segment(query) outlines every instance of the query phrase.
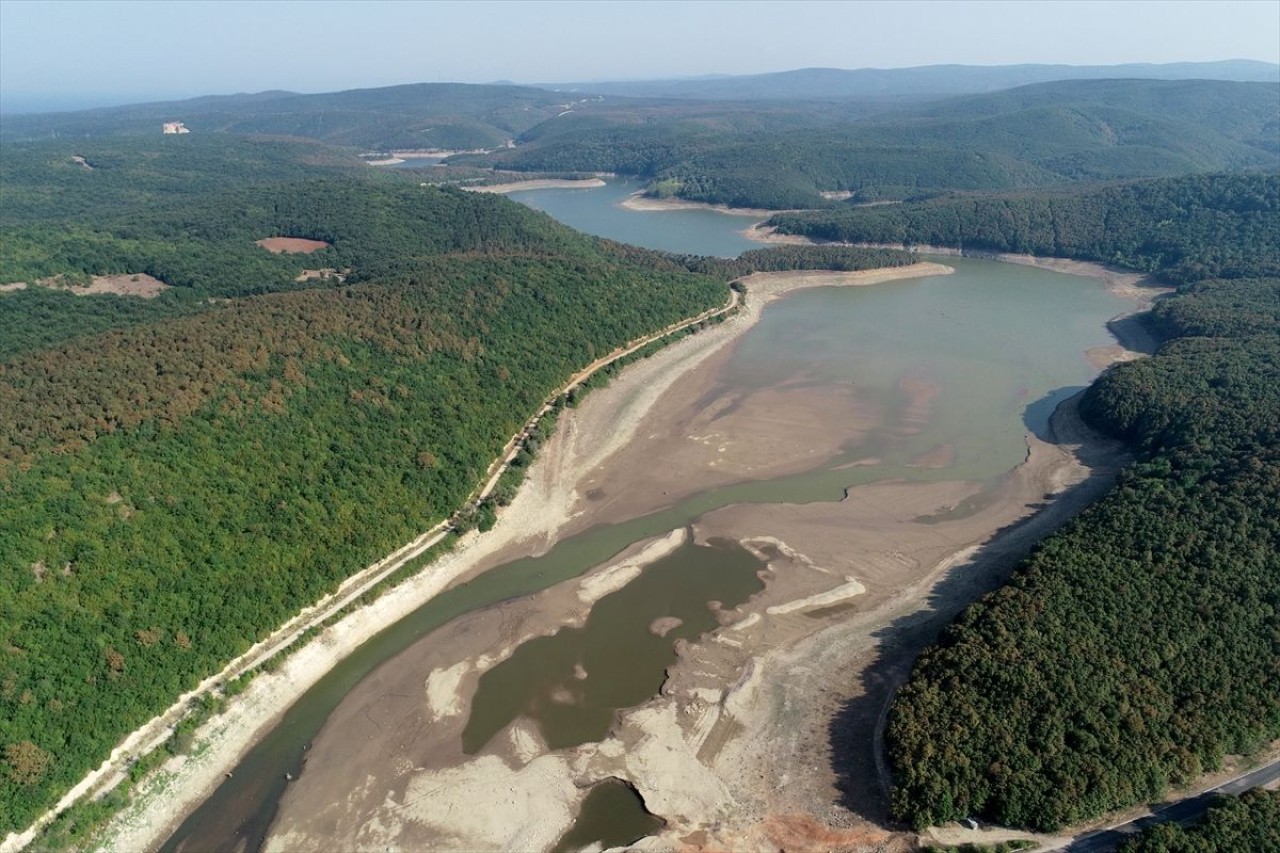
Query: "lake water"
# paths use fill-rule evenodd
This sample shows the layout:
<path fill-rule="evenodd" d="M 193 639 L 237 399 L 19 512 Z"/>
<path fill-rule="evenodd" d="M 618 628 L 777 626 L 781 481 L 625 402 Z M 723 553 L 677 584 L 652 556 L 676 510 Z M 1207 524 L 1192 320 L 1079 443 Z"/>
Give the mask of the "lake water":
<path fill-rule="evenodd" d="M 584 799 L 579 816 L 574 826 L 554 847 L 552 853 L 570 853 L 598 843 L 598 849 L 610 849 L 629 845 L 661 828 L 664 822 L 646 811 L 641 797 L 627 785 L 614 781 L 607 781 L 594 786 Z"/>
<path fill-rule="evenodd" d="M 933 415 L 914 435 L 874 433 L 818 471 L 708 490 L 652 515 L 588 531 L 564 541 L 542 557 L 517 560 L 449 590 L 365 644 L 312 688 L 165 845 L 165 849 L 257 849 L 265 836 L 289 775 L 300 776 L 306 748 L 340 700 L 376 667 L 459 615 L 575 577 L 639 540 L 686 526 L 708 511 L 740 502 L 838 501 L 847 486 L 890 478 L 994 480 L 1024 460 L 1026 430 L 1042 431 L 1055 404 L 1087 383 L 1095 372 L 1083 355 L 1086 348 L 1111 342 L 1104 322 L 1129 307 L 1094 280 L 995 262 L 945 258 L 957 273 L 863 288 L 826 288 L 799 292 L 767 308 L 759 324 L 743 336 L 723 374 L 724 384 L 754 390 L 800 377 L 815 388 L 851 383 L 883 404 L 889 421 L 910 402 L 911 388 L 934 388 Z M 617 182 L 596 190 L 545 190 L 512 194 L 512 198 L 547 211 L 569 225 L 611 238 L 669 251 L 729 255 L 757 246 L 740 235 L 751 219 L 699 210 L 635 212 L 617 206 L 635 187 Z M 657 685 L 639 672 L 615 694 L 592 700 L 592 712 L 564 723 L 544 700 L 566 684 L 562 664 L 574 657 L 573 635 L 563 630 L 564 639 L 517 650 L 532 680 L 493 675 L 477 703 L 475 741 L 481 742 L 516 715 L 563 732 L 566 743 L 598 730 L 617 708 L 641 702 Z M 745 589 L 747 569 L 711 574 L 679 605 L 691 613 L 712 597 L 735 597 Z M 602 634 L 618 657 L 648 629 L 646 618 Z M 914 456 L 942 446 L 951 448 L 955 464 L 942 470 L 909 466 Z M 719 556 L 695 553 L 684 549 L 714 570 L 743 557 L 728 551 Z M 631 594 L 653 603 L 662 591 L 639 586 Z M 609 657 L 594 661 L 588 671 L 608 669 Z M 847 462 L 868 459 L 880 462 L 845 469 Z M 655 643 L 654 660 L 666 653 Z"/>
<path fill-rule="evenodd" d="M 670 555 L 646 567 L 634 581 L 595 602 L 583 627 L 566 627 L 553 635 L 531 639 L 480 678 L 462 740 L 465 753 L 475 754 L 510 723 L 521 717 L 533 719 L 550 749 L 562 749 L 600 740 L 607 734 L 616 710 L 638 705 L 660 689 L 667 669 L 676 663 L 675 640 L 692 640 L 719 625 L 716 612 L 709 604 L 713 599 L 730 611 L 764 587 L 757 573 L 765 566 L 735 542 L 713 542 L 703 547 L 689 542 Z"/>
<path fill-rule="evenodd" d="M 636 211 L 621 206 L 621 202 L 640 189 L 641 184 L 617 179 L 600 188 L 529 191 L 509 193 L 507 197 L 539 210 L 580 231 L 643 247 L 678 253 L 734 257 L 749 249 L 761 248 L 763 244 L 747 239 L 741 232 L 758 221 L 755 217 L 733 215 L 702 209 L 684 209 L 653 211 Z"/>

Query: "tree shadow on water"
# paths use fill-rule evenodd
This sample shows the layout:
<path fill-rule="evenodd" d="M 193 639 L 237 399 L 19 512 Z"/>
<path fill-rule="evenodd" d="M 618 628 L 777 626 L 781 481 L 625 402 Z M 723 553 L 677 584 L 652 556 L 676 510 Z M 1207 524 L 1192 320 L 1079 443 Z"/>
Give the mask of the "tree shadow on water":
<path fill-rule="evenodd" d="M 1062 403 L 1085 390 L 1083 386 L 1068 386 L 1050 392 L 1024 409 L 1022 421 L 1027 429 L 1040 440 L 1053 443 L 1054 439 L 1050 426 L 1050 421 L 1055 412 Z"/>
<path fill-rule="evenodd" d="M 828 724 L 828 753 L 839 793 L 835 804 L 883 828 L 902 828 L 889 819 L 890 770 L 884 743 L 884 729 L 893 696 L 909 675 L 916 658 L 965 607 L 1004 585 L 1033 545 L 1075 515 L 1078 509 L 1107 492 L 1116 477 L 1116 458 L 1106 449 L 1088 442 L 1081 448 L 1080 459 L 1093 467 L 1087 479 L 1055 495 L 1053 500 L 1033 504 L 1029 515 L 994 532 L 969 558 L 952 566 L 914 610 L 872 633 L 875 643 L 846 700 Z M 1063 388 L 1028 406 L 1024 421 L 1042 440 L 1053 441 L 1046 410 L 1052 412 L 1064 403 L 1074 408 L 1080 388 Z M 1074 409 L 1065 409 L 1054 418 L 1075 419 Z"/>

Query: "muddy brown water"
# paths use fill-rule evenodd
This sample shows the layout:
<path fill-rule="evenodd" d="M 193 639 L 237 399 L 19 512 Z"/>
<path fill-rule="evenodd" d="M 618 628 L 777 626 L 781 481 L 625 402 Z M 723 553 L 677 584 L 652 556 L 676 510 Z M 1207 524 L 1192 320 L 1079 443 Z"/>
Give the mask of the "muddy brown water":
<path fill-rule="evenodd" d="M 640 704 L 660 689 L 666 669 L 676 662 L 675 641 L 695 639 L 719 625 L 713 602 L 730 611 L 765 586 L 757 574 L 765 565 L 735 542 L 715 539 L 704 546 L 689 542 L 649 566 L 634 580 L 595 603 L 583 627 L 564 627 L 554 635 L 526 640 L 510 657 L 482 675 L 472 702 L 472 711 L 462 735 L 464 753 L 475 754 L 517 717 L 533 718 L 550 749 L 562 749 L 604 739 L 617 711 Z"/>
<path fill-rule="evenodd" d="M 233 773 L 169 838 L 162 850 L 260 849 L 289 780 L 302 774 L 308 746 L 338 703 L 377 667 L 454 618 L 495 603 L 523 596 L 579 575 L 640 540 L 686 526 L 713 509 L 743 502 L 771 503 L 839 500 L 848 486 L 888 479 L 995 480 L 1024 460 L 1026 430 L 1043 431 L 1055 404 L 1088 382 L 1096 372 L 1083 355 L 1088 348 L 1110 342 L 1104 323 L 1129 307 L 1095 280 L 995 262 L 948 258 L 940 260 L 958 269 L 954 275 L 895 282 L 864 288 L 825 288 L 798 292 L 768 307 L 759 323 L 742 338 L 720 376 L 726 386 L 753 390 L 801 380 L 817 389 L 850 384 L 885 404 L 885 426 L 817 470 L 771 480 L 747 482 L 706 491 L 658 512 L 618 524 L 594 528 L 562 542 L 542 557 L 517 560 L 448 590 L 365 644 L 321 679 L 245 757 Z M 549 642 L 539 676 L 522 687 L 501 674 L 476 702 L 476 741 L 511 714 L 531 714 L 546 730 L 585 731 L 589 723 L 558 721 L 556 703 L 547 701 L 564 676 L 555 656 L 568 654 Z M 699 211 L 628 213 L 632 220 L 673 216 L 683 236 L 713 227 L 706 254 L 729 244 L 743 220 Z M 570 224 L 615 201 L 589 190 L 549 190 L 526 195 L 545 199 L 559 194 L 576 198 L 573 216 L 565 213 L 563 199 L 553 199 L 557 217 Z M 910 461 L 944 444 L 953 450 L 945 468 L 913 467 Z M 621 699 L 591 699 L 594 732 L 610 702 L 636 703 L 629 694 Z M 705 607 L 707 599 L 736 593 L 691 589 L 688 605 Z M 671 250 L 650 236 L 613 233 L 604 235 Z M 620 631 L 615 637 L 623 656 L 636 634 Z M 631 686 L 653 692 L 653 679 L 637 677 Z M 601 672 L 601 664 L 584 665 L 589 681 Z M 844 467 L 861 460 L 879 460 L 874 464 Z M 928 390 L 928 406 L 921 407 L 922 388 Z M 730 561 L 729 551 L 709 563 Z M 539 646 L 521 655 L 543 654 Z"/>
<path fill-rule="evenodd" d="M 584 800 L 575 824 L 552 849 L 552 853 L 569 853 L 591 847 L 595 849 L 610 849 L 629 845 L 661 828 L 664 822 L 646 810 L 643 800 L 635 790 L 625 783 L 609 780 L 593 787 Z"/>

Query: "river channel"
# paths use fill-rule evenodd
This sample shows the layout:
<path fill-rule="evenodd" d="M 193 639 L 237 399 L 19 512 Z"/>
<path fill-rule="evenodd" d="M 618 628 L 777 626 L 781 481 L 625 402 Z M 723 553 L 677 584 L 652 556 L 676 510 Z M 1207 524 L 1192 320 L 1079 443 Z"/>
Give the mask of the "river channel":
<path fill-rule="evenodd" d="M 321 679 L 243 759 L 232 775 L 167 841 L 163 850 L 260 849 L 288 784 L 304 774 L 309 747 L 336 707 L 376 669 L 398 655 L 410 654 L 427 635 L 465 614 L 542 590 L 600 565 L 633 543 L 689 526 L 713 510 L 740 504 L 803 504 L 838 501 L 851 486 L 889 481 L 955 480 L 995 482 L 1027 457 L 1026 433 L 1042 434 L 1055 404 L 1086 384 L 1096 372 L 1083 352 L 1111 342 L 1105 322 L 1131 307 L 1097 280 L 990 261 L 946 258 L 956 273 L 862 288 L 819 288 L 797 292 L 768 307 L 760 321 L 737 342 L 716 376 L 717 392 L 746 394 L 778 388 L 836 394 L 851 389 L 898 429 L 872 429 L 814 468 L 764 480 L 746 479 L 691 494 L 664 508 L 613 524 L 596 526 L 560 542 L 546 554 L 510 562 L 448 590 L 368 642 Z M 714 628 L 699 608 L 709 599 L 733 603 L 754 593 L 756 561 L 731 543 L 710 548 L 688 544 L 674 555 L 673 571 L 690 562 L 711 575 L 686 571 L 687 589 L 680 600 L 665 600 L 659 570 L 650 585 L 630 592 L 646 603 L 643 617 L 623 618 L 636 605 L 627 598 L 605 605 L 606 619 L 527 644 L 480 687 L 466 746 L 474 752 L 514 718 L 529 716 L 547 729 L 551 746 L 601 737 L 614 710 L 634 704 L 656 689 L 673 640 Z M 758 246 L 740 233 L 754 220 L 705 210 L 633 211 L 618 205 L 635 188 L 619 181 L 598 189 L 529 191 L 510 195 L 578 229 L 627 242 L 670 251 L 727 256 Z M 657 670 L 636 666 L 616 685 L 602 685 L 592 694 L 592 674 L 608 670 L 643 641 Z M 576 690 L 574 678 L 582 682 L 584 717 L 565 718 L 555 692 Z M 908 431 L 899 427 L 924 395 L 930 412 Z M 645 630 L 655 618 L 680 623 L 672 634 Z"/>

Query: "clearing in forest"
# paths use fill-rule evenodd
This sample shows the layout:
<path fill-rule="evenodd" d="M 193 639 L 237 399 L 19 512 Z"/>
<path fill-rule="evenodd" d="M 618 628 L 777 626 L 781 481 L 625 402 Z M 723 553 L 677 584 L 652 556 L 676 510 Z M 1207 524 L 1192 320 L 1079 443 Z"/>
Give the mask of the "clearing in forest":
<path fill-rule="evenodd" d="M 292 254 L 309 254 L 332 245 L 328 242 L 301 238 L 287 237 L 272 237 L 256 241 L 256 244 L 275 254 L 287 253 Z"/>

